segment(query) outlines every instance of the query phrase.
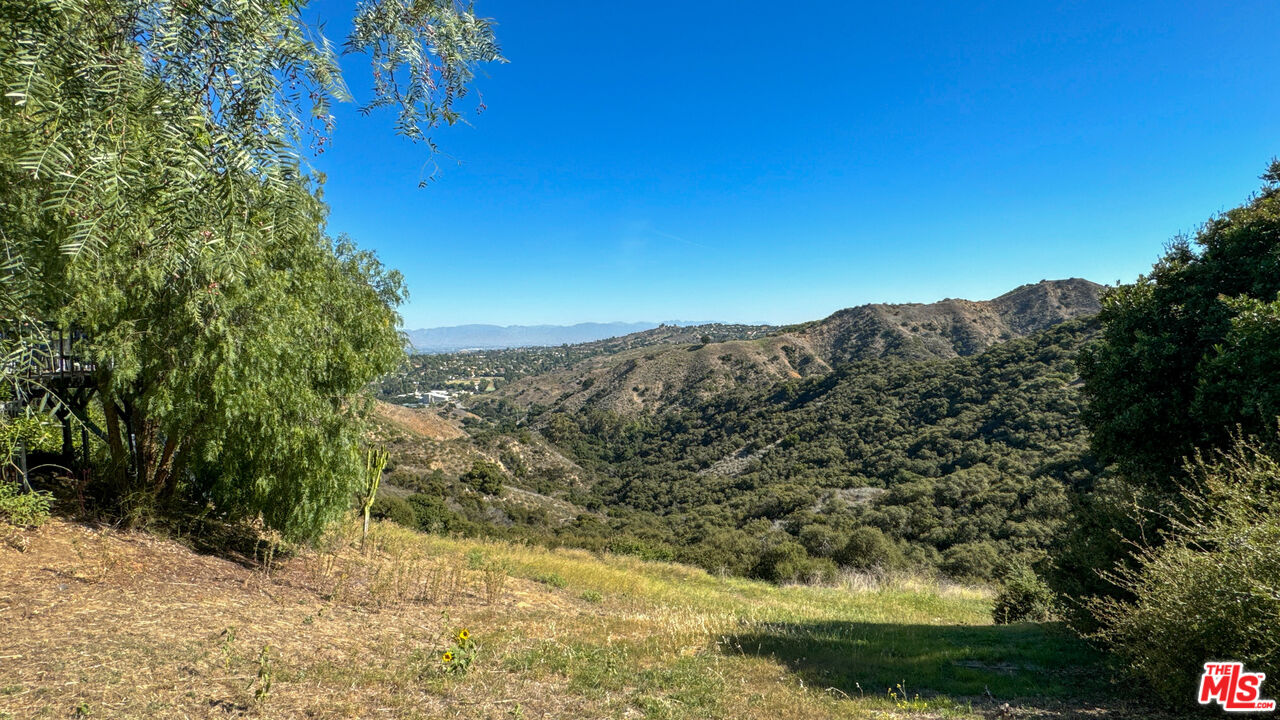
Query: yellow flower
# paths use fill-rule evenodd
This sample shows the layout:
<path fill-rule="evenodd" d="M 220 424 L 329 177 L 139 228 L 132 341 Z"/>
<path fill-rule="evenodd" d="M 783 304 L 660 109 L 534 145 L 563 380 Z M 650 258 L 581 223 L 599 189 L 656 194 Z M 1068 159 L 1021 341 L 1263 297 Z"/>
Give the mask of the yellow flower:
<path fill-rule="evenodd" d="M 442 662 L 447 663 L 451 662 L 454 658 L 452 651 L 446 651 L 442 657 Z"/>
<path fill-rule="evenodd" d="M 469 634 L 468 630 L 464 628 L 458 634 L 458 639 L 461 641 L 465 641 L 469 638 Z"/>

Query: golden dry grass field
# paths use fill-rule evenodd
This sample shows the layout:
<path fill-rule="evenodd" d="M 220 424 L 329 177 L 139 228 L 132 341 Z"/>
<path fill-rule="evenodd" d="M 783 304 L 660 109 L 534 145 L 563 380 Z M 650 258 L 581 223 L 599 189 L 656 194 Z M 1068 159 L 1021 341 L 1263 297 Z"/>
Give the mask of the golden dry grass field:
<path fill-rule="evenodd" d="M 1149 717 L 1147 710 L 1108 699 L 1118 695 L 1098 657 L 1054 625 L 991 626 L 989 592 L 904 578 L 851 577 L 839 587 L 783 587 L 711 575 L 689 567 L 618 557 L 425 535 L 377 523 L 363 552 L 353 525 L 328 537 L 320 547 L 272 556 L 262 544 L 240 556 L 200 554 L 200 538 L 96 528 L 57 520 L 0 546 L 0 718 L 684 718 Z M 465 627 L 476 645 L 467 673 L 441 659 Z"/>

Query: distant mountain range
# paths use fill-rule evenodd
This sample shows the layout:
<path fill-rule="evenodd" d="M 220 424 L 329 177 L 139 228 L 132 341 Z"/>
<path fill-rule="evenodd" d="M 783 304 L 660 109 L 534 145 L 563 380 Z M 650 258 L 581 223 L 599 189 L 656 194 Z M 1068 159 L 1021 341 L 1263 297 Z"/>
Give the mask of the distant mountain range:
<path fill-rule="evenodd" d="M 663 325 L 680 327 L 711 324 L 716 321 L 677 321 L 664 322 L 638 322 L 580 323 L 572 325 L 517 325 L 505 326 L 482 324 L 474 324 L 420 329 L 407 331 L 412 349 L 420 353 L 444 353 L 475 349 L 497 349 L 586 343 L 654 329 Z"/>
<path fill-rule="evenodd" d="M 1000 342 L 1031 335 L 1072 319 L 1098 313 L 1103 285 L 1075 278 L 1024 285 L 991 300 L 976 301 L 949 299 L 929 304 L 871 304 L 841 310 L 822 320 L 775 328 L 729 340 L 702 344 L 691 337 L 672 337 L 670 341 L 696 344 L 655 344 L 648 331 L 638 336 L 611 341 L 617 350 L 595 356 L 562 371 L 525 377 L 495 393 L 520 406 L 539 405 L 575 410 L 591 404 L 621 415 L 699 401 L 731 388 L 764 387 L 784 380 L 828 373 L 837 365 L 876 358 L 894 358 L 913 361 L 973 356 Z"/>

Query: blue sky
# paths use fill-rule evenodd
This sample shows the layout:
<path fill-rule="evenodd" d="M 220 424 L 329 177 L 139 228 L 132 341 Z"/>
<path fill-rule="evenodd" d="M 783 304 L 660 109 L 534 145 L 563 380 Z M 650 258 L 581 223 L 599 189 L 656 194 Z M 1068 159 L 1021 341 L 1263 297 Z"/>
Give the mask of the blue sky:
<path fill-rule="evenodd" d="M 434 136 L 444 152 L 433 184 L 417 188 L 430 160 L 424 149 L 394 135 L 389 113 L 360 117 L 353 106 L 339 107 L 333 148 L 315 162 L 327 174 L 331 232 L 346 232 L 406 274 L 412 297 L 403 310 L 407 328 L 479 322 L 517 324 L 686 319 L 795 322 L 866 302 L 933 301 L 945 297 L 988 298 L 1025 282 L 1076 276 L 1107 283 L 1130 280 L 1150 267 L 1167 239 L 1246 199 L 1280 142 L 1280 2 L 876 2 L 600 2 L 476 0 L 477 13 L 494 18 L 508 64 L 488 67 L 478 84 L 488 108 L 468 125 L 445 129 Z M 310 8 L 336 40 L 344 34 L 354 0 L 316 0 Z M 352 56 L 343 63 L 356 98 L 367 98 L 368 61 Z"/>

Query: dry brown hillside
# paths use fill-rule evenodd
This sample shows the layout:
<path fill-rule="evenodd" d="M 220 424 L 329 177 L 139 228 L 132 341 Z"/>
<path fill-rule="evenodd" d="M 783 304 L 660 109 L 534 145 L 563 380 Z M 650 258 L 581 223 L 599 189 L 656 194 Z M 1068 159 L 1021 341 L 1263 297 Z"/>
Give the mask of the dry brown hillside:
<path fill-rule="evenodd" d="M 449 477 L 456 477 L 469 470 L 476 461 L 496 463 L 509 478 L 500 502 L 532 510 L 543 509 L 552 523 L 561 524 L 571 522 L 586 510 L 562 499 L 538 492 L 537 479 L 553 478 L 557 491 L 583 487 L 583 470 L 538 434 L 527 434 L 519 438 L 506 435 L 493 435 L 477 439 L 463 429 L 463 420 L 474 417 L 465 411 L 445 406 L 411 408 L 380 402 L 375 407 L 374 439 L 389 449 L 394 469 L 382 484 L 379 491 L 382 495 L 405 497 L 422 490 L 422 479 L 437 470 Z M 495 508 L 494 519 L 507 517 Z"/>
<path fill-rule="evenodd" d="M 1080 278 L 1027 284 L 989 301 L 949 299 L 929 304 L 873 304 L 842 310 L 820 321 L 785 328 L 766 337 L 706 344 L 651 346 L 593 358 L 565 371 L 524 378 L 496 395 L 522 405 L 557 405 L 572 409 L 590 405 L 621 413 L 638 412 L 706 397 L 730 388 L 757 385 L 826 372 L 838 363 L 889 356 L 918 360 L 973 355 L 1001 341 L 1029 335 L 1067 320 L 1098 313 L 1102 286 Z"/>

